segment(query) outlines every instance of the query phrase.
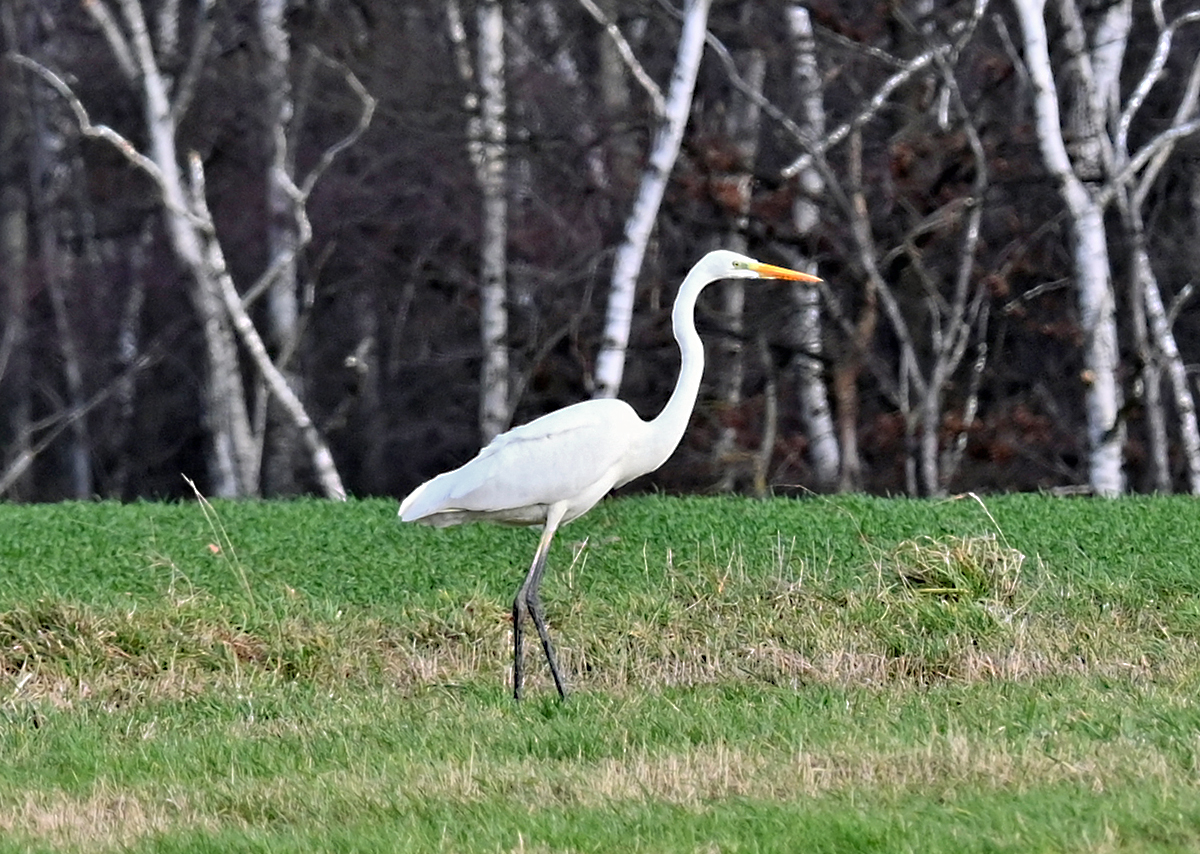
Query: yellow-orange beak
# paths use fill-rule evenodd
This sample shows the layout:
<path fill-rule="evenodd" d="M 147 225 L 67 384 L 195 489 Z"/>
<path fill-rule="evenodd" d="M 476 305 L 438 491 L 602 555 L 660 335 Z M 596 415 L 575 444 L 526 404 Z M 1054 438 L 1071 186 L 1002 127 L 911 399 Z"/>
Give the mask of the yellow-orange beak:
<path fill-rule="evenodd" d="M 749 268 L 763 277 L 814 283 L 823 281 L 819 277 L 782 267 L 763 263 L 755 263 Z"/>

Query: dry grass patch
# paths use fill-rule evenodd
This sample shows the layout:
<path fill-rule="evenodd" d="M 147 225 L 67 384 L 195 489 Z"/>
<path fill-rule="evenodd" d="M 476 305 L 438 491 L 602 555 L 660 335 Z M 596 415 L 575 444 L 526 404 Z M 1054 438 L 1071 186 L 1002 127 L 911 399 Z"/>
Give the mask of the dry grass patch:
<path fill-rule="evenodd" d="M 1066 612 L 1061 597 L 1042 595 L 1046 571 L 996 535 L 909 539 L 880 554 L 855 582 L 832 581 L 827 572 L 781 558 L 774 576 L 750 571 L 736 552 L 724 560 L 672 565 L 662 586 L 612 601 L 551 590 L 547 608 L 563 666 L 574 688 L 614 692 L 733 681 L 796 686 L 812 682 L 841 685 L 1029 680 L 1055 675 L 1100 674 L 1138 679 L 1171 673 L 1200 652 L 1200 632 L 1173 633 L 1154 610 L 1102 601 L 1103 613 Z M 447 592 L 435 607 L 413 607 L 388 617 L 361 612 L 320 613 L 297 601 L 233 605 L 195 594 L 125 611 L 98 611 L 59 602 L 40 602 L 0 614 L 0 674 L 8 677 L 8 699 L 48 700 L 60 705 L 79 699 L 187 698 L 243 680 L 298 680 L 335 689 L 379 684 L 406 695 L 430 686 L 507 680 L 511 658 L 511 621 L 507 604 L 476 590 L 461 598 Z M 530 648 L 531 678 L 541 680 L 544 665 L 536 648 Z"/>
<path fill-rule="evenodd" d="M 0 831 L 12 838 L 26 837 L 40 844 L 68 850 L 92 851 L 130 846 L 146 836 L 187 829 L 213 830 L 217 827 L 213 818 L 192 807 L 186 796 L 172 796 L 155 803 L 144 796 L 119 792 L 97 792 L 85 798 L 73 798 L 60 791 L 28 793 L 22 802 L 5 806 L 0 812 Z"/>
<path fill-rule="evenodd" d="M 954 599 L 971 599 L 1012 605 L 1021 587 L 1026 555 L 1004 543 L 995 533 L 969 537 L 950 536 L 941 538 L 923 537 L 903 541 L 884 556 L 883 564 L 910 589 L 919 594 Z"/>
<path fill-rule="evenodd" d="M 884 749 L 852 745 L 838 750 L 802 750 L 786 755 L 719 743 L 697 745 L 683 753 L 633 749 L 623 756 L 591 762 L 540 762 L 517 760 L 452 762 L 414 769 L 404 790 L 422 798 L 476 803 L 498 797 L 536 809 L 556 804 L 596 807 L 619 801 L 651 801 L 693 808 L 732 797 L 785 802 L 859 790 L 898 792 L 913 790 L 952 793 L 958 786 L 989 790 L 1021 791 L 1067 783 L 1097 792 L 1130 784 L 1164 790 L 1191 785 L 1194 776 L 1168 753 L 1153 745 L 1127 738 L 1056 746 L 1025 741 L 1011 745 L 996 741 L 978 742 L 964 735 L 937 735 L 922 746 Z M 374 790 L 375 784 L 361 779 L 338 788 L 356 798 L 376 798 L 378 793 L 355 791 L 361 785 Z"/>

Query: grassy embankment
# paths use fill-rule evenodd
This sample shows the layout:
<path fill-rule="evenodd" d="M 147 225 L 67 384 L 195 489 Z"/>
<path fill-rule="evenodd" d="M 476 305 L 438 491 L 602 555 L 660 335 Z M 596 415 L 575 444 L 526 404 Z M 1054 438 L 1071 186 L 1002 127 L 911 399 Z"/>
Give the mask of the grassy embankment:
<path fill-rule="evenodd" d="M 218 504 L 209 515 L 198 504 L 0 506 L 0 851 L 250 851 L 1193 851 L 1200 846 L 1200 506 L 1188 498 L 1139 498 L 1110 502 L 1013 496 L 936 502 L 852 498 L 769 501 L 645 498 L 611 501 L 562 532 L 542 594 L 574 695 L 560 705 L 532 644 L 529 699 L 518 706 L 508 698 L 509 601 L 535 545 L 533 533 L 479 526 L 441 531 L 398 525 L 392 501 Z"/>

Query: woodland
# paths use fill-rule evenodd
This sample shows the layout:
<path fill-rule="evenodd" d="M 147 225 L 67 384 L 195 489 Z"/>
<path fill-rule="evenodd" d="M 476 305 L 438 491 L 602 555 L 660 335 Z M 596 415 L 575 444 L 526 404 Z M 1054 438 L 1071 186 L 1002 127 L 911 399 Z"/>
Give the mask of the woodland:
<path fill-rule="evenodd" d="M 0 0 L 0 500 L 30 502 L 99 498 L 402 495 L 424 479 L 467 460 L 496 433 L 576 400 L 618 394 L 648 418 L 667 400 L 679 366 L 669 313 L 678 282 L 704 253 L 718 246 L 822 276 L 820 288 L 766 282 L 713 285 L 697 310 L 709 365 L 685 442 L 662 469 L 626 488 L 670 492 L 942 494 L 1009 491 L 1069 493 L 1200 492 L 1200 436 L 1195 405 L 1200 342 L 1200 3 L 1195 0 L 528 0 Z"/>

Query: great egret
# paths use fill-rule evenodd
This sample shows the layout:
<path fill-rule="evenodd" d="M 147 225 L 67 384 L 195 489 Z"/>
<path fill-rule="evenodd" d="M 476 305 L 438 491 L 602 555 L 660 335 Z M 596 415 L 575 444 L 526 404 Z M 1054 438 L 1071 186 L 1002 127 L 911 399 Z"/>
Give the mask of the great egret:
<path fill-rule="evenodd" d="M 541 537 L 531 565 L 513 603 L 513 690 L 515 699 L 521 699 L 523 675 L 523 626 L 526 615 L 530 616 L 540 637 L 558 693 L 565 700 L 567 691 L 557 665 L 538 593 L 551 541 L 558 527 L 586 513 L 609 491 L 661 466 L 680 443 L 695 403 L 704 366 L 703 346 L 694 324 L 694 309 L 699 294 L 710 282 L 732 278 L 769 278 L 818 283 L 816 276 L 762 263 L 732 251 L 718 250 L 706 254 L 686 275 L 673 306 L 673 329 L 681 354 L 680 375 L 665 407 L 654 420 L 644 422 L 626 402 L 614 399 L 594 399 L 567 406 L 497 436 L 468 463 L 421 484 L 400 503 L 399 518 L 440 527 L 481 520 L 513 525 L 542 526 Z"/>

